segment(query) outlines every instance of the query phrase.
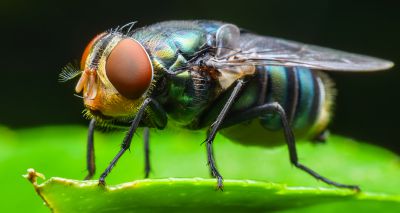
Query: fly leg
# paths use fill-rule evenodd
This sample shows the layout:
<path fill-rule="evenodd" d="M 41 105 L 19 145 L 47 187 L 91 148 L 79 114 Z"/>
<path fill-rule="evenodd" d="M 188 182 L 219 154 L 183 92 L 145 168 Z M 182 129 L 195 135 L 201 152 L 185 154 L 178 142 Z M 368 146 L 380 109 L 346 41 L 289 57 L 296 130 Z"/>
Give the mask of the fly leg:
<path fill-rule="evenodd" d="M 212 147 L 214 139 L 218 130 L 219 130 L 223 121 L 230 109 L 244 84 L 243 80 L 238 80 L 238 81 L 230 96 L 228 100 L 225 104 L 214 123 L 211 125 L 209 133 L 205 141 L 206 142 L 207 152 L 208 164 L 212 174 L 217 180 L 217 189 L 223 190 L 223 178 L 219 171 L 217 170 L 213 152 L 213 147 Z"/>
<path fill-rule="evenodd" d="M 138 127 L 141 120 L 145 112 L 146 107 L 153 101 L 151 98 L 146 98 L 148 99 L 145 99 L 131 124 L 130 128 L 123 141 L 121 145 L 121 149 L 114 158 L 106 169 L 102 174 L 100 177 L 99 181 L 99 185 L 105 185 L 105 179 L 111 171 L 116 164 L 117 162 L 120 158 L 125 152 L 125 151 L 129 149 L 131 144 L 132 138 L 135 132 Z"/>
<path fill-rule="evenodd" d="M 215 177 L 211 168 L 209 166 L 209 173 L 211 177 L 215 178 Z M 215 159 L 214 152 L 211 153 L 213 159 Z M 207 131 L 206 136 L 208 136 L 210 131 Z M 214 167 L 217 167 L 215 161 L 214 163 Z M 207 146 L 206 145 L 206 150 L 207 150 Z M 208 152 L 207 152 L 207 156 L 208 156 Z M 208 157 L 206 158 L 208 159 Z"/>
<path fill-rule="evenodd" d="M 143 133 L 144 144 L 144 148 L 145 166 L 145 178 L 148 178 L 151 169 L 150 164 L 150 157 L 149 140 L 149 128 L 147 127 L 145 127 Z"/>
<path fill-rule="evenodd" d="M 95 121 L 96 123 L 95 119 L 91 119 L 88 130 L 87 147 L 87 157 L 86 159 L 87 163 L 87 167 L 88 173 L 86 177 L 85 176 L 85 180 L 88 180 L 92 178 L 95 172 L 96 168 L 95 163 L 94 144 L 94 137 Z"/>
<path fill-rule="evenodd" d="M 318 180 L 320 180 L 328 184 L 341 188 L 346 188 L 358 191 L 360 190 L 359 186 L 355 185 L 349 185 L 335 182 L 327 178 L 322 176 L 316 172 L 304 165 L 299 162 L 296 147 L 295 139 L 284 110 L 280 104 L 276 102 L 273 103 L 265 104 L 251 109 L 244 112 L 239 115 L 230 117 L 231 118 L 225 121 L 223 127 L 229 126 L 238 122 L 248 120 L 259 117 L 261 115 L 268 113 L 276 113 L 280 116 L 286 142 L 288 147 L 289 153 L 290 161 L 293 165 L 309 174 Z"/>

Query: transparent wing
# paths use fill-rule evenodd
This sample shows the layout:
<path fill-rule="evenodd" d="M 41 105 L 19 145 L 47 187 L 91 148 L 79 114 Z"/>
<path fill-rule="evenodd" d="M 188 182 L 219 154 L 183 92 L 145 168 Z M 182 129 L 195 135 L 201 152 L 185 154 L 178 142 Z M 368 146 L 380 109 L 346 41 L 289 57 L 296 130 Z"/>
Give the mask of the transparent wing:
<path fill-rule="evenodd" d="M 217 55 L 212 64 L 218 68 L 230 69 L 229 67 L 235 66 L 254 65 L 268 65 L 291 66 L 299 66 L 322 70 L 333 71 L 376 71 L 388 69 L 393 66 L 393 62 L 373 57 L 350 53 L 346 52 L 318 46 L 305 44 L 288 40 L 271 37 L 257 35 L 249 33 L 244 33 L 240 35 L 239 31 L 234 29 L 235 25 L 228 25 L 220 30 L 221 32 L 219 37 L 216 37 L 217 47 Z"/>
<path fill-rule="evenodd" d="M 376 71 L 388 69 L 393 66 L 393 62 L 373 57 L 355 54 L 323 47 L 315 46 L 287 40 L 248 33 L 241 34 L 239 29 L 235 25 L 229 24 L 225 24 L 220 27 L 216 34 L 216 55 L 208 60 L 206 65 L 216 68 L 219 72 L 218 80 L 222 88 L 229 88 L 236 80 L 248 75 L 254 75 L 257 65 L 295 66 L 307 67 L 308 68 L 329 71 Z"/>

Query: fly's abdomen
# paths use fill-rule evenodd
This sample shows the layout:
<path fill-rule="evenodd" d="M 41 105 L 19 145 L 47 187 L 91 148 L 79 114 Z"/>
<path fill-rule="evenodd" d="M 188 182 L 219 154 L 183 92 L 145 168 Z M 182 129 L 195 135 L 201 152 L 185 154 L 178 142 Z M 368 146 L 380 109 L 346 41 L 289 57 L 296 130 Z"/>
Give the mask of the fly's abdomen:
<path fill-rule="evenodd" d="M 324 90 L 324 85 L 317 82 L 320 77 L 319 77 L 316 71 L 312 71 L 306 68 L 296 67 L 267 66 L 262 68 L 267 74 L 267 87 L 264 93 L 266 95 L 265 99 L 265 103 L 278 102 L 285 110 L 288 120 L 294 129 L 301 129 L 308 128 L 309 126 L 314 124 L 319 113 L 322 99 L 321 94 L 321 90 Z M 264 127 L 271 130 L 281 129 L 280 117 L 276 114 L 269 114 L 267 115 L 263 115 L 260 120 Z"/>
<path fill-rule="evenodd" d="M 307 68 L 297 67 L 267 66 L 259 66 L 257 69 L 257 77 L 247 83 L 250 85 L 243 91 L 243 97 L 239 97 L 239 103 L 247 103 L 247 107 L 235 107 L 233 114 L 237 114 L 252 107 L 268 103 L 278 102 L 284 108 L 289 122 L 292 127 L 297 138 L 309 138 L 314 137 L 325 130 L 330 118 L 332 104 L 335 91 L 331 80 L 323 73 L 319 71 L 314 71 Z M 273 145 L 284 141 L 280 116 L 276 113 L 261 114 L 257 119 L 241 123 L 225 129 L 223 133 L 225 136 L 239 142 L 263 145 Z M 244 101 L 247 96 L 258 97 L 249 101 Z"/>

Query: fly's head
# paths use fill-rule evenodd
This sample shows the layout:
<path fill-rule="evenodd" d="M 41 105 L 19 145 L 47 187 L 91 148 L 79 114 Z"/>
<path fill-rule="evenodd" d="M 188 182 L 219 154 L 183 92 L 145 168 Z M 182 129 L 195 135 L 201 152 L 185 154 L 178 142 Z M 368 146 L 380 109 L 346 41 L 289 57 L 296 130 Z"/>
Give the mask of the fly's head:
<path fill-rule="evenodd" d="M 75 92 L 82 95 L 86 111 L 85 115 L 89 117 L 94 117 L 99 120 L 114 120 L 125 121 L 131 119 L 136 113 L 141 104 L 147 96 L 150 89 L 153 76 L 153 67 L 149 56 L 144 47 L 136 40 L 119 32 L 113 31 L 97 35 L 86 47 L 81 59 L 80 70 L 77 75 L 80 74 L 80 78 L 75 88 Z M 68 80 L 72 75 L 65 71 L 60 75 L 64 80 Z"/>

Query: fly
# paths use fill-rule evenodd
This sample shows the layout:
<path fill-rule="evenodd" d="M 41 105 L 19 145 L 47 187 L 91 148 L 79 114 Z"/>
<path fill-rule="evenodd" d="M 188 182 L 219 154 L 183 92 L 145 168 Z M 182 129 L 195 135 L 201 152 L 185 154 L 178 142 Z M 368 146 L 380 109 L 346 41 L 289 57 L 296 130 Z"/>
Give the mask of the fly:
<path fill-rule="evenodd" d="M 60 75 L 60 80 L 64 82 L 80 75 L 75 92 L 83 95 L 85 110 L 84 115 L 91 120 L 89 125 L 87 163 L 88 174 L 86 179 L 91 179 L 95 172 L 93 133 L 96 126 L 112 128 L 122 126 L 130 128 L 123 141 L 120 150 L 100 177 L 99 184 L 105 185 L 105 179 L 119 159 L 130 146 L 133 135 L 139 126 L 145 127 L 145 176 L 148 177 L 150 169 L 148 145 L 148 128 L 164 129 L 169 121 L 183 128 L 194 130 L 202 129 L 207 130 L 206 144 L 208 164 L 212 174 L 217 180 L 217 188 L 223 189 L 223 179 L 216 166 L 213 154 L 213 141 L 218 132 L 233 141 L 247 145 L 272 146 L 284 143 L 288 146 L 290 161 L 293 165 L 319 180 L 337 187 L 359 190 L 359 186 L 339 183 L 322 176 L 299 162 L 296 147 L 295 138 L 315 139 L 322 138 L 329 123 L 336 93 L 333 83 L 325 72 L 332 71 L 363 72 L 385 70 L 393 66 L 392 62 L 380 59 L 287 40 L 254 34 L 239 28 L 235 25 L 216 21 L 167 21 L 140 28 L 133 29 L 134 23 L 129 23 L 119 28 L 104 32 L 96 36 L 87 46 L 81 59 L 80 68 L 66 67 Z"/>

